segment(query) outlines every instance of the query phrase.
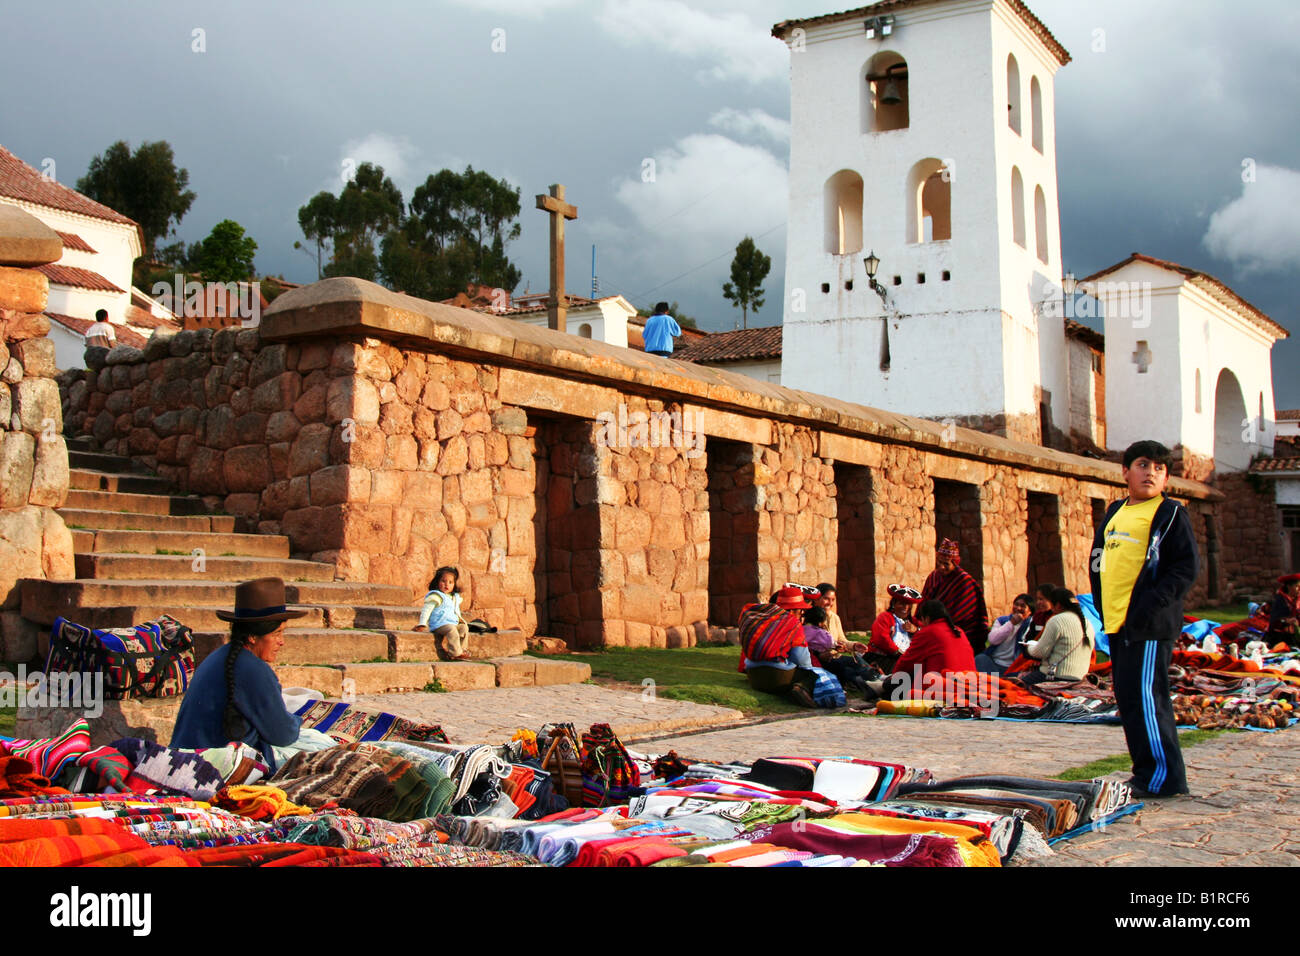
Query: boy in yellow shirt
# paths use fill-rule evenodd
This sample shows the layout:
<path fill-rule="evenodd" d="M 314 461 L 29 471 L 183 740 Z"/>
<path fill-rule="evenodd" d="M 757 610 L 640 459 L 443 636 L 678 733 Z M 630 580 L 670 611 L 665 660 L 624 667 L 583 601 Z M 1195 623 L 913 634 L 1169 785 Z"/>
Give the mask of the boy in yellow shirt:
<path fill-rule="evenodd" d="M 1194 534 L 1186 509 L 1164 494 L 1172 452 L 1157 441 L 1141 441 L 1129 446 L 1123 457 L 1123 474 L 1129 490 L 1128 497 L 1111 505 L 1094 538 L 1090 574 L 1092 594 L 1109 640 L 1114 690 L 1133 766 L 1132 788 L 1139 797 L 1168 797 L 1189 792 L 1170 699 L 1168 671 L 1175 641 L 1183 626 L 1183 599 L 1197 577 L 1199 563 Z"/>

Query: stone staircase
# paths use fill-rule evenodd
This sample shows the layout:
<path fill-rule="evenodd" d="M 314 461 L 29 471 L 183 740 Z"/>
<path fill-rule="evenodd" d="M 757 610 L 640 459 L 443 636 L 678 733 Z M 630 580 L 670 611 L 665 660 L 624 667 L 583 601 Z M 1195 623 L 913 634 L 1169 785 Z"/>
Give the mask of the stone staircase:
<path fill-rule="evenodd" d="M 233 584 L 259 576 L 283 577 L 290 606 L 308 612 L 289 626 L 276 668 L 283 686 L 311 687 L 330 696 L 419 692 L 434 684 L 447 691 L 577 683 L 590 677 L 589 665 L 522 656 L 528 645 L 521 631 L 471 636 L 470 662 L 438 662 L 433 636 L 411 630 L 419 620 L 407 588 L 392 585 L 335 581 L 332 565 L 291 558 L 289 540 L 285 536 L 237 533 L 234 516 L 207 514 L 200 498 L 175 495 L 166 480 L 134 470 L 130 459 L 94 451 L 88 438 L 69 438 L 70 492 L 60 512 L 73 535 L 77 578 L 69 582 L 29 580 L 22 583 L 22 617 L 41 629 L 40 655 L 47 653 L 49 628 L 59 615 L 95 628 L 123 627 L 169 614 L 193 629 L 199 661 L 225 641 L 229 627 L 215 612 L 233 606 Z"/>

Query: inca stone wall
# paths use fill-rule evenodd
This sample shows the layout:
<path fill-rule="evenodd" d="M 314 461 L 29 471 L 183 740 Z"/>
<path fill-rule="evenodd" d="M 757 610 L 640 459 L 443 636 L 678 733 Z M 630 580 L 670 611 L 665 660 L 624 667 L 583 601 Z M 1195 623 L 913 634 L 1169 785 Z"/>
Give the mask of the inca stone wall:
<path fill-rule="evenodd" d="M 1245 474 L 1219 476 L 1216 486 L 1224 492 L 1225 499 L 1218 507 L 1218 534 L 1220 542 L 1220 595 L 1225 602 L 1239 600 L 1249 596 L 1264 597 L 1273 593 L 1283 560 L 1280 514 L 1275 502 L 1273 483 Z M 1204 521 L 1196 519 L 1202 542 L 1204 550 Z"/>
<path fill-rule="evenodd" d="M 242 520 L 245 529 L 286 534 L 296 555 L 332 563 L 340 580 L 403 582 L 416 600 L 439 565 L 458 566 L 468 614 L 496 625 L 561 636 L 575 646 L 688 646 L 708 637 L 710 625 L 733 626 L 740 607 L 788 582 L 837 584 L 845 624 L 863 629 L 886 603 L 888 583 L 920 585 L 933 568 L 935 540 L 948 534 L 963 541 L 964 566 L 984 582 L 990 611 L 1000 614 L 1031 581 L 1029 492 L 1056 499 L 1056 544 L 1043 514 L 1033 520 L 1038 561 L 1062 569 L 1069 586 L 1083 589 L 1092 535 L 1092 498 L 1110 500 L 1122 493 L 1119 469 L 1109 464 L 795 391 L 714 369 L 692 366 L 396 294 L 359 280 L 333 279 L 282 295 L 264 315 L 260 329 L 185 332 L 152 340 L 144 352 L 118 347 L 103 365 L 68 382 L 70 429 L 92 434 L 110 451 L 131 455 Z M 1178 493 L 1196 500 L 1214 495 L 1205 486 L 1179 481 Z"/>
<path fill-rule="evenodd" d="M 63 251 L 60 238 L 35 218 L 14 207 L 0 205 L 0 662 L 29 661 L 37 653 L 35 628 L 24 623 L 17 609 L 20 601 L 19 578 L 69 580 L 75 577 L 71 534 L 55 509 L 63 504 L 69 488 L 69 471 L 53 345 L 47 337 L 50 321 L 42 314 L 48 299 L 48 278 L 34 267 L 59 260 Z"/>

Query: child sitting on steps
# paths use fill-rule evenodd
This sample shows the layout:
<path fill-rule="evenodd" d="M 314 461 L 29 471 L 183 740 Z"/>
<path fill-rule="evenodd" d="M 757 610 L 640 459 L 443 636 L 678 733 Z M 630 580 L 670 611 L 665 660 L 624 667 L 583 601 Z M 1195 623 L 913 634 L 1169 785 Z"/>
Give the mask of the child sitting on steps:
<path fill-rule="evenodd" d="M 429 590 L 424 599 L 418 626 L 414 630 L 432 632 L 438 640 L 440 655 L 444 645 L 447 656 L 453 660 L 468 661 L 468 625 L 461 617 L 461 595 L 458 583 L 459 572 L 455 567 L 438 568 L 429 584 Z"/>

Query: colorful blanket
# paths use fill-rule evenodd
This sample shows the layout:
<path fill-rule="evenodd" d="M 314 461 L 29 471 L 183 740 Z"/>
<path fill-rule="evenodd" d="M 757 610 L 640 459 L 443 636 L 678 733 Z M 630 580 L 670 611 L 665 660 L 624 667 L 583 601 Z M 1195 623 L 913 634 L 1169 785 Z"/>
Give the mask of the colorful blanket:
<path fill-rule="evenodd" d="M 340 701 L 311 701 L 299 708 L 296 713 L 301 719 L 303 728 L 311 728 L 324 733 L 342 743 L 371 742 L 383 740 L 403 740 L 448 742 L 440 726 L 421 723 L 389 713 L 367 710 Z"/>

